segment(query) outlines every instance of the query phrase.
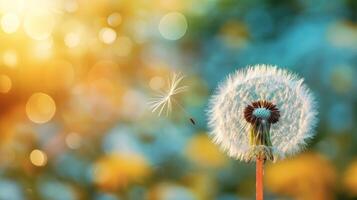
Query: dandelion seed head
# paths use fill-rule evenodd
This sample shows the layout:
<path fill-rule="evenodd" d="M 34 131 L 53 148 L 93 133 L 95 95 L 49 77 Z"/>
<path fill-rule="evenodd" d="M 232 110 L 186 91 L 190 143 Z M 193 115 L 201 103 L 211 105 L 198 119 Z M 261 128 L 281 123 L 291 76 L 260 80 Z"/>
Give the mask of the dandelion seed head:
<path fill-rule="evenodd" d="M 285 70 L 269 65 L 255 65 L 238 71 L 228 76 L 226 80 L 218 87 L 216 94 L 212 96 L 208 112 L 210 133 L 215 143 L 216 143 L 233 158 L 249 162 L 259 149 L 266 151 L 266 146 L 256 146 L 252 147 L 250 144 L 249 132 L 252 124 L 256 123 L 257 120 L 264 120 L 269 122 L 270 136 L 272 153 L 274 154 L 274 160 L 280 159 L 300 152 L 306 145 L 306 141 L 314 136 L 314 129 L 317 123 L 317 106 L 314 96 L 299 77 Z"/>

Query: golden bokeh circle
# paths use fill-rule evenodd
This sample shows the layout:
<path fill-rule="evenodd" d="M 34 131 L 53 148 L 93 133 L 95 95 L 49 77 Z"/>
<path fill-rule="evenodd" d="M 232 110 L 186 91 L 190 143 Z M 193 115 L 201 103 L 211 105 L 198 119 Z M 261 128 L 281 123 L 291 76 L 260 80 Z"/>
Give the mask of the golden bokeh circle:
<path fill-rule="evenodd" d="M 3 64 L 10 68 L 15 68 L 18 63 L 18 59 L 17 52 L 14 50 L 10 50 L 12 49 L 8 50 L 7 50 L 3 52 L 2 59 Z"/>
<path fill-rule="evenodd" d="M 117 36 L 117 34 L 114 29 L 108 28 L 109 27 L 105 27 L 101 29 L 99 33 L 99 37 L 102 42 L 106 44 L 110 44 L 114 42 L 116 40 Z"/>
<path fill-rule="evenodd" d="M 7 93 L 11 90 L 12 86 L 12 82 L 10 78 L 6 75 L 1 74 L 0 77 L 0 93 Z"/>
<path fill-rule="evenodd" d="M 47 164 L 47 157 L 46 153 L 40 150 L 37 149 L 33 150 L 30 154 L 30 160 L 32 164 L 39 167 L 44 166 Z"/>
<path fill-rule="evenodd" d="M 4 32 L 9 34 L 17 31 L 20 25 L 20 20 L 19 18 L 16 14 L 12 13 L 6 13 L 1 19 L 1 26 Z"/>
<path fill-rule="evenodd" d="M 52 98 L 52 97 L 44 93 L 34 93 L 28 100 L 26 106 L 26 112 L 27 116 L 32 122 L 41 124 L 50 121 L 53 117 L 56 111 L 56 106 L 55 102 Z"/>
<path fill-rule="evenodd" d="M 110 14 L 107 19 L 107 22 L 110 26 L 115 27 L 119 26 L 121 24 L 122 20 L 122 15 L 121 17 L 120 13 L 115 12 L 115 13 Z"/>
<path fill-rule="evenodd" d="M 50 37 L 52 33 L 55 24 L 54 23 L 54 17 L 50 14 L 46 14 L 43 13 L 39 14 L 29 14 L 25 16 L 24 23 L 24 29 L 26 34 L 31 38 L 35 40 L 44 40 Z"/>

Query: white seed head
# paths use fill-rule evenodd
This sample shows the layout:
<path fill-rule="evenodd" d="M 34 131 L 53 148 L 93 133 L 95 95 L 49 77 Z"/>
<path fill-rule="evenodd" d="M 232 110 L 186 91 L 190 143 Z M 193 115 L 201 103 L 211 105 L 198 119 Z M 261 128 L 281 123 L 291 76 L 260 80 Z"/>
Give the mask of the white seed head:
<path fill-rule="evenodd" d="M 247 68 L 231 74 L 219 87 L 216 93 L 211 99 L 208 113 L 209 117 L 209 124 L 214 142 L 218 144 L 230 156 L 243 161 L 250 161 L 255 150 L 249 143 L 249 136 L 250 124 L 244 119 L 244 109 L 253 102 L 258 101 L 267 101 L 273 103 L 280 110 L 280 117 L 278 122 L 271 125 L 270 132 L 273 151 L 275 160 L 289 156 L 299 152 L 306 146 L 306 141 L 314 136 L 314 129 L 317 123 L 317 105 L 314 97 L 301 78 L 283 69 L 279 69 L 275 66 L 265 65 L 248 66 Z M 263 109 L 256 109 L 254 115 L 258 115 L 262 118 L 268 118 L 270 113 Z"/>

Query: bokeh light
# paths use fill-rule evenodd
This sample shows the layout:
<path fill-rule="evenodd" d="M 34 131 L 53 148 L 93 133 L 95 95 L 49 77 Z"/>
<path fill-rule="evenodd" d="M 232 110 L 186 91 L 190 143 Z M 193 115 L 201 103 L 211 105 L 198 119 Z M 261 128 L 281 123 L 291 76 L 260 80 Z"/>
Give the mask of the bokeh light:
<path fill-rule="evenodd" d="M 52 38 L 47 38 L 47 39 L 39 41 L 36 41 L 33 46 L 31 51 L 37 58 L 41 59 L 45 59 L 51 57 L 52 53 L 53 42 Z"/>
<path fill-rule="evenodd" d="M 10 90 L 12 86 L 12 82 L 10 78 L 9 77 L 9 76 L 2 74 L 0 74 L 0 93 L 8 93 Z"/>
<path fill-rule="evenodd" d="M 159 90 L 163 88 L 165 84 L 165 82 L 163 78 L 159 76 L 154 76 L 156 77 L 152 77 L 150 80 L 149 85 L 153 90 Z"/>
<path fill-rule="evenodd" d="M 25 0 L 0 0 L 0 8 L 1 12 L 10 12 L 17 13 L 22 12 L 25 6 Z"/>
<path fill-rule="evenodd" d="M 129 56 L 131 52 L 133 47 L 133 43 L 131 39 L 129 37 L 123 36 L 119 36 L 116 41 L 117 48 L 115 49 L 115 53 L 117 56 L 124 57 Z"/>
<path fill-rule="evenodd" d="M 20 21 L 19 17 L 15 14 L 11 13 L 6 13 L 8 14 L 3 15 L 1 19 L 1 26 L 4 32 L 9 33 L 13 33 L 17 31 L 20 25 Z"/>
<path fill-rule="evenodd" d="M 36 149 L 35 148 L 32 152 L 31 150 L 30 156 L 30 160 L 32 164 L 39 167 L 44 166 L 47 164 L 47 157 L 46 153 L 40 150 Z"/>
<path fill-rule="evenodd" d="M 171 12 L 162 17 L 159 24 L 159 30 L 161 34 L 165 39 L 170 40 L 177 40 L 183 37 L 185 34 L 187 30 L 188 26 L 186 18 L 183 14 L 176 12 Z"/>
<path fill-rule="evenodd" d="M 18 58 L 17 54 L 15 50 L 5 50 L 3 53 L 2 57 L 3 59 L 3 63 L 7 66 L 11 68 L 15 67 L 16 66 L 18 62 Z"/>
<path fill-rule="evenodd" d="M 120 25 L 122 21 L 122 17 L 121 17 L 120 13 L 115 12 L 115 13 L 110 14 L 107 19 L 107 22 L 110 26 L 115 27 L 119 26 Z"/>
<path fill-rule="evenodd" d="M 77 11 L 79 6 L 77 0 L 64 0 L 64 7 L 65 11 L 69 12 L 67 13 L 72 13 Z"/>
<path fill-rule="evenodd" d="M 55 102 L 52 98 L 52 97 L 44 93 L 34 93 L 28 100 L 26 104 L 26 113 L 28 118 L 33 122 L 41 124 L 41 123 L 45 123 L 52 119 L 56 111 L 56 106 Z"/>
<path fill-rule="evenodd" d="M 64 39 L 64 41 L 67 47 L 72 48 L 78 46 L 80 42 L 80 35 L 77 33 L 71 32 L 67 34 L 66 35 Z"/>
<path fill-rule="evenodd" d="M 43 40 L 48 39 L 51 35 L 55 24 L 53 15 L 49 13 L 30 13 L 25 16 L 24 23 L 24 29 L 27 35 L 31 38 L 35 40 Z"/>
<path fill-rule="evenodd" d="M 70 133 L 66 136 L 65 141 L 67 146 L 72 149 L 76 149 L 80 148 L 80 147 L 82 144 L 82 137 L 77 133 L 74 132 Z"/>
<path fill-rule="evenodd" d="M 112 28 L 104 27 L 106 28 L 102 28 L 99 33 L 99 37 L 102 42 L 106 44 L 110 44 L 114 42 L 116 39 L 117 35 L 115 31 L 116 30 L 110 29 Z"/>

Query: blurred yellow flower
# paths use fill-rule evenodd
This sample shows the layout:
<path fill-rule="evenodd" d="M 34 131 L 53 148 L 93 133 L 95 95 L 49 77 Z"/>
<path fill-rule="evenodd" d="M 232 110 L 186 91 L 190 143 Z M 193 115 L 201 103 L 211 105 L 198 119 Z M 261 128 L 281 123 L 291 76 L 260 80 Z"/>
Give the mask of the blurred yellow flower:
<path fill-rule="evenodd" d="M 213 176 L 209 173 L 204 172 L 202 173 L 194 173 L 184 178 L 184 182 L 189 186 L 199 199 L 205 200 L 210 199 L 214 199 L 214 196 L 217 195 L 218 189 L 216 188 L 219 188 L 217 184 L 218 184 L 215 180 L 214 176 Z"/>
<path fill-rule="evenodd" d="M 356 35 L 357 31 L 357 28 L 354 23 L 352 23 L 348 21 L 337 21 L 334 23 L 330 23 L 332 24 L 328 27 L 327 34 L 327 38 L 329 42 L 333 45 L 337 47 L 342 47 L 353 48 L 355 47 L 357 43 L 357 39 Z"/>
<path fill-rule="evenodd" d="M 175 183 L 165 182 L 156 185 L 150 190 L 146 199 L 149 200 L 196 200 L 198 199 L 195 193 L 188 188 L 184 187 Z"/>
<path fill-rule="evenodd" d="M 329 200 L 334 199 L 332 195 L 336 179 L 336 173 L 334 168 L 329 161 L 320 155 L 315 153 L 306 153 L 294 158 L 268 165 L 266 169 L 266 185 L 270 191 L 276 194 L 284 195 L 293 197 L 298 200 Z"/>
<path fill-rule="evenodd" d="M 221 28 L 220 33 L 220 37 L 225 44 L 230 47 L 236 47 L 241 48 L 239 47 L 244 47 L 247 45 L 249 36 L 249 31 L 247 27 L 244 23 L 237 21 L 227 21 Z"/>
<path fill-rule="evenodd" d="M 104 190 L 110 190 L 110 191 L 125 187 L 132 183 L 142 182 L 145 178 L 149 176 L 150 172 L 150 168 L 147 162 L 142 156 L 138 155 L 122 155 L 114 154 L 116 155 L 111 155 L 100 158 L 94 165 L 94 180 L 95 184 L 99 187 Z"/>
<path fill-rule="evenodd" d="M 223 153 L 219 150 L 217 146 L 213 144 L 207 135 L 208 134 L 200 134 L 191 138 L 191 139 L 188 144 L 186 149 L 186 153 L 187 157 L 197 165 L 201 167 L 223 167 L 226 163 L 227 165 L 227 159 Z"/>
<path fill-rule="evenodd" d="M 357 196 L 357 161 L 353 161 L 348 167 L 343 176 L 343 184 L 345 188 L 351 195 L 356 196 Z"/>

